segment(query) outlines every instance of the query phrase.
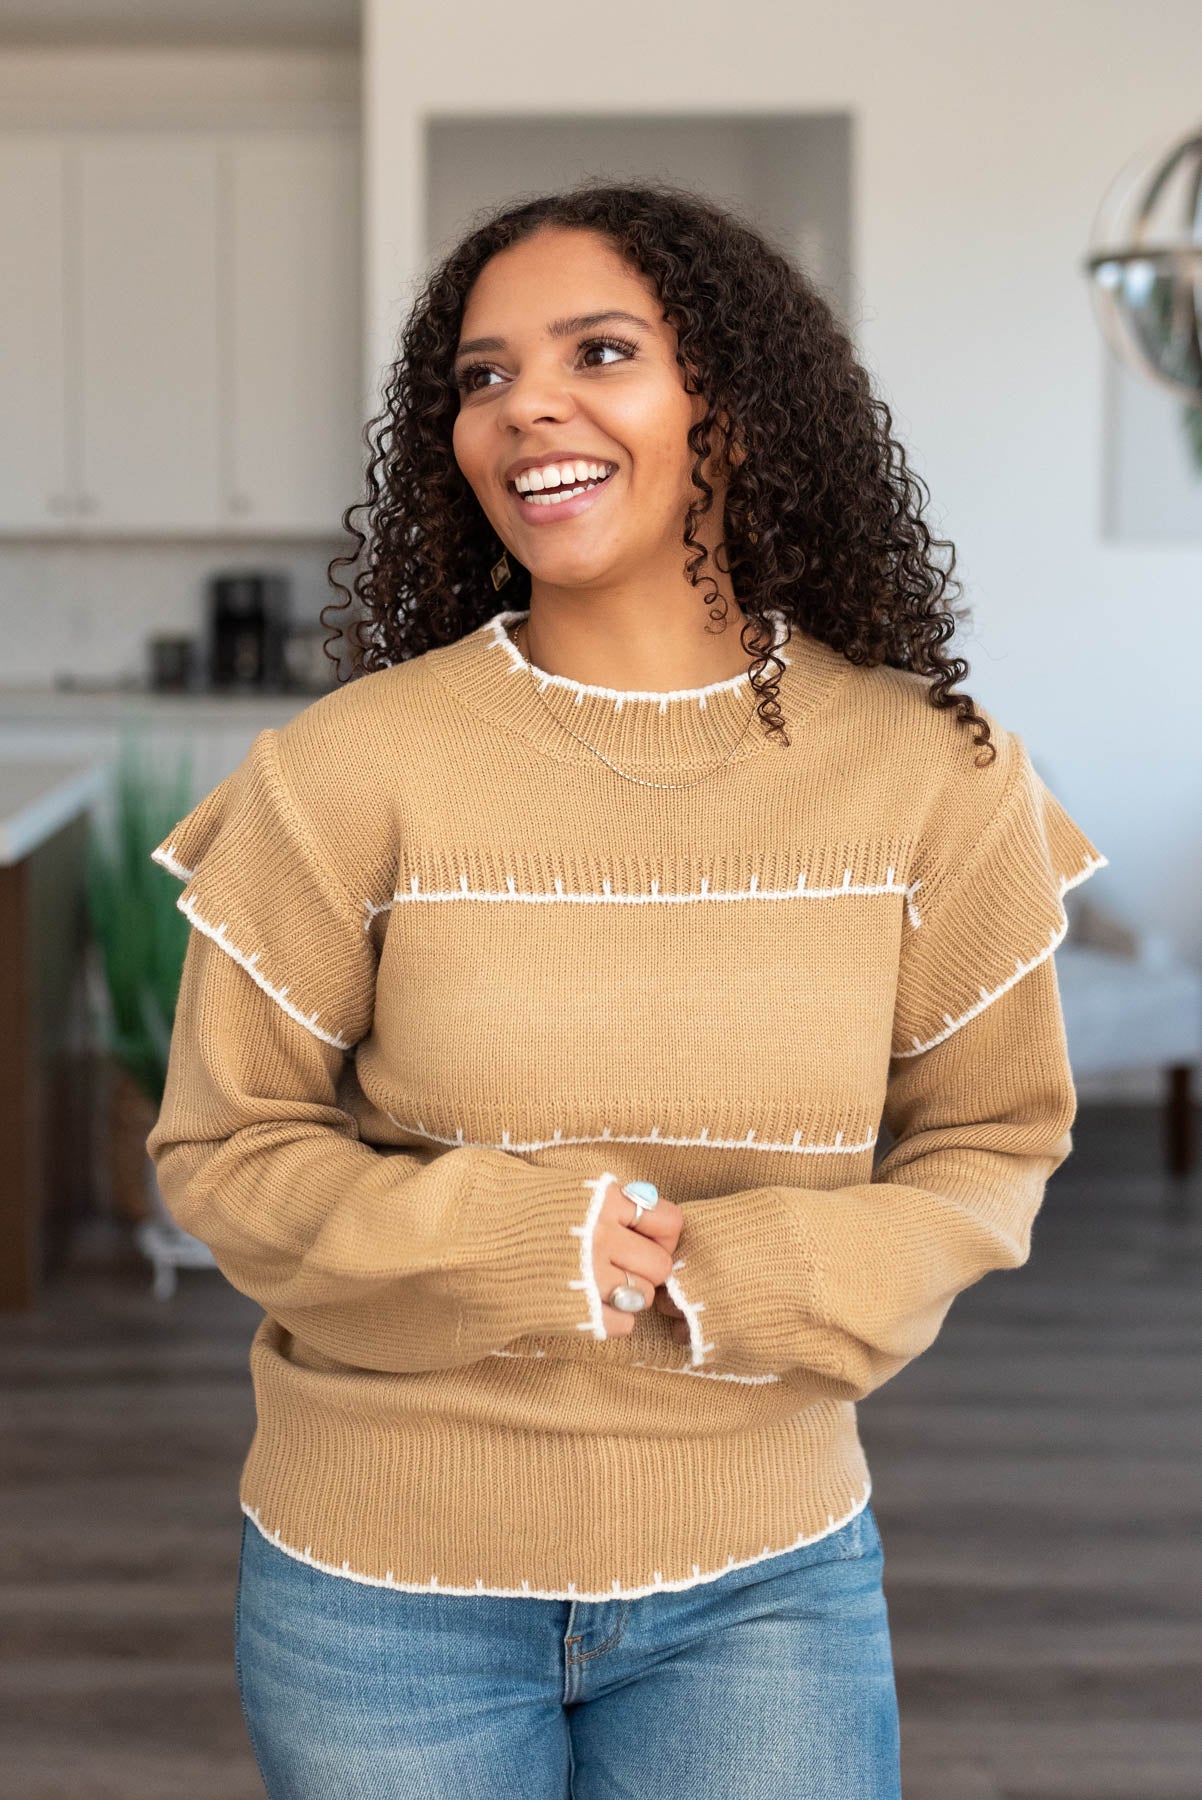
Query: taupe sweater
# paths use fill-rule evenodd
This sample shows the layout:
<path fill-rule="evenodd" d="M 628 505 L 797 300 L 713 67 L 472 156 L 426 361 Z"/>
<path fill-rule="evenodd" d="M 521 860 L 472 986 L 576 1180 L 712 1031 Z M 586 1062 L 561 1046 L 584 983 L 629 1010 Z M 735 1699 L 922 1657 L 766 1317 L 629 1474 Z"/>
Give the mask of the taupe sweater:
<path fill-rule="evenodd" d="M 925 680 L 891 668 L 861 669 L 806 633 L 788 638 L 779 700 L 793 743 L 770 740 L 757 718 L 724 770 L 683 789 L 625 782 L 571 733 L 649 783 L 686 781 L 724 756 L 755 703 L 746 676 L 668 694 L 617 692 L 531 671 L 504 632 L 505 610 L 455 643 L 345 685 L 257 736 L 244 761 L 152 853 L 185 885 L 177 901 L 191 921 L 162 1111 L 147 1142 L 170 1210 L 265 1313 L 249 1350 L 258 1423 L 241 1478 L 241 1506 L 279 1548 L 333 1575 L 410 1590 L 601 1599 L 683 1588 L 823 1536 L 864 1506 L 871 1488 L 855 1406 L 932 1344 L 955 1295 L 987 1273 L 1024 1263 L 1047 1179 L 1069 1153 L 1076 1106 L 1052 955 L 1066 928 L 1063 894 L 1105 861 L 1036 775 L 1022 740 L 990 714 L 998 760 L 978 768 L 969 730 L 929 704 Z M 605 1183 L 650 1179 L 686 1213 L 669 1290 L 689 1322 L 688 1345 L 650 1308 L 627 1337 L 607 1339 L 590 1251 Z"/>

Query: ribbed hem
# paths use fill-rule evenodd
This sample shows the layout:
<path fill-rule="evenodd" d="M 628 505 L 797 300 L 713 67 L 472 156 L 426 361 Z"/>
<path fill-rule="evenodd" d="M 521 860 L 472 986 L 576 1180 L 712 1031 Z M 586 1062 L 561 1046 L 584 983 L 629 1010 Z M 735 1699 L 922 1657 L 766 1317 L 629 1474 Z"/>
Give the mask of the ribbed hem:
<path fill-rule="evenodd" d="M 387 1413 L 384 1388 L 374 1415 L 368 1412 L 360 1383 L 345 1377 L 299 1367 L 277 1353 L 266 1320 L 251 1349 L 259 1424 L 240 1480 L 239 1501 L 262 1532 L 282 1550 L 335 1575 L 403 1590 L 572 1600 L 627 1598 L 686 1588 L 812 1542 L 840 1528 L 866 1504 L 872 1487 L 851 1404 L 827 1400 L 753 1430 L 680 1437 L 664 1430 L 624 1435 L 575 1430 L 545 1431 L 502 1425 L 482 1398 L 462 1389 L 462 1408 L 432 1416 L 405 1403 Z M 506 1364 L 509 1380 L 555 1385 L 556 1409 L 569 1422 L 607 1376 L 623 1389 L 631 1375 L 549 1360 L 537 1370 Z M 648 1383 L 701 1382 L 706 1377 L 648 1372 Z"/>

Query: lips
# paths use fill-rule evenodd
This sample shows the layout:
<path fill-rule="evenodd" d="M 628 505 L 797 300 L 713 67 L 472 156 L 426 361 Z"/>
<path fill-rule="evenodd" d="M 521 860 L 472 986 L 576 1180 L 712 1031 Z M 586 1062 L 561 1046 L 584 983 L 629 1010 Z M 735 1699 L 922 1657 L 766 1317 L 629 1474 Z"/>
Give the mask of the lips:
<path fill-rule="evenodd" d="M 533 526 L 542 526 L 572 519 L 600 503 L 614 479 L 613 473 L 601 479 L 567 488 L 528 496 L 520 494 L 513 488 L 509 489 L 511 502 L 521 514 L 523 521 Z"/>

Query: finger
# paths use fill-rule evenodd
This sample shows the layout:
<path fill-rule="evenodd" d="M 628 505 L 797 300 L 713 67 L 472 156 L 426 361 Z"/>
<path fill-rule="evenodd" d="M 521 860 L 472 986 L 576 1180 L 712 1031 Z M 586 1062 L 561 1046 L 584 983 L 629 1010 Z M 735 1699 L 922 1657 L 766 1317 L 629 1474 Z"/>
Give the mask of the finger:
<path fill-rule="evenodd" d="M 654 1305 L 656 1290 L 653 1283 L 635 1272 L 622 1269 L 616 1272 L 610 1282 L 601 1286 L 603 1304 L 616 1312 L 626 1309 L 613 1307 L 612 1296 L 618 1287 L 627 1286 L 634 1289 L 643 1297 L 644 1303 L 643 1311 L 650 1310 Z"/>
<path fill-rule="evenodd" d="M 683 1221 L 683 1215 L 680 1208 L 661 1194 L 656 1205 L 649 1208 L 638 1206 L 633 1198 L 619 1188 L 627 1213 L 623 1220 L 627 1227 L 666 1245 L 674 1245 L 678 1239 Z"/>
<path fill-rule="evenodd" d="M 619 1226 L 607 1228 L 598 1227 L 595 1242 L 595 1260 L 599 1278 L 608 1273 L 611 1286 L 620 1282 L 624 1275 L 637 1276 L 648 1285 L 649 1304 L 656 1287 L 664 1278 L 670 1258 L 664 1247 L 648 1237 Z"/>

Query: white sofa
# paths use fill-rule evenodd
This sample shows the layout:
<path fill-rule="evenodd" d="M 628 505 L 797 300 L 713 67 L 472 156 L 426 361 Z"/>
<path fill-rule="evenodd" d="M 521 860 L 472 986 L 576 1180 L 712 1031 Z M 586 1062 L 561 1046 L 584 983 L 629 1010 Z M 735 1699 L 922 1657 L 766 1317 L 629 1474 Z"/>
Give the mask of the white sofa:
<path fill-rule="evenodd" d="M 1190 1175 L 1197 1157 L 1192 1087 L 1202 1058 L 1202 973 L 1182 960 L 1162 934 L 1139 934 L 1089 892 L 1080 887 L 1064 895 L 1069 929 L 1055 954 L 1070 1058 L 1075 1076 L 1154 1067 L 1163 1072 L 1165 1120 L 1165 1167 L 1172 1176 Z M 1091 887 L 1103 878 L 1103 871 L 1091 878 Z"/>

